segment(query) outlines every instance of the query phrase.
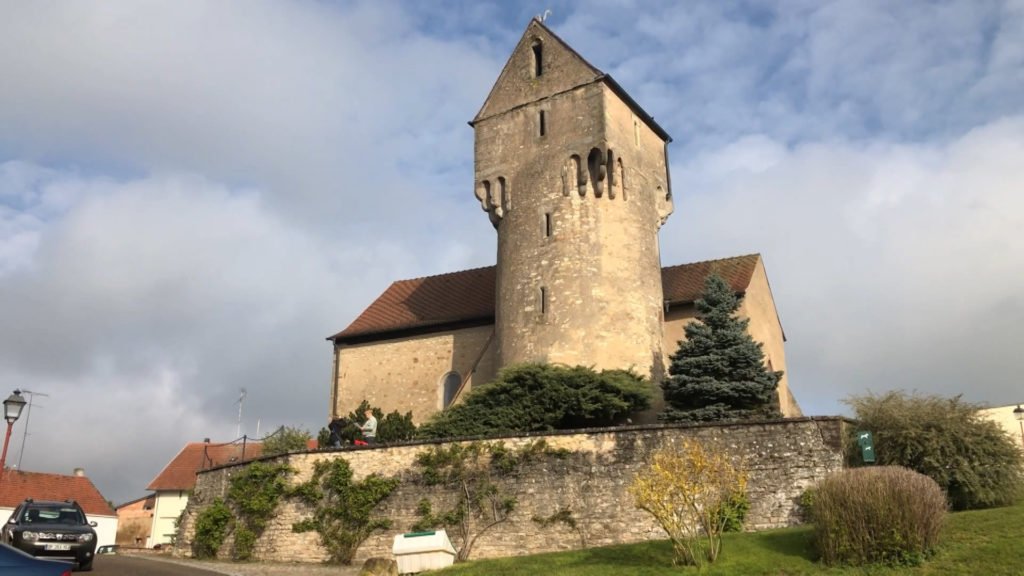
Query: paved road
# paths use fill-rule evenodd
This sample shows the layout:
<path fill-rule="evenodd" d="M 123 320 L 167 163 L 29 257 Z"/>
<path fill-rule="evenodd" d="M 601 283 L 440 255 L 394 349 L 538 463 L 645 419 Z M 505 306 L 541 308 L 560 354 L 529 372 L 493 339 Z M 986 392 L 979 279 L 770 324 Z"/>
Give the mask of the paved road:
<path fill-rule="evenodd" d="M 263 563 L 259 562 L 243 563 L 186 560 L 163 557 L 151 557 L 128 555 L 102 555 L 95 559 L 93 573 L 74 573 L 83 576 L 291 576 L 357 576 L 360 566 L 343 566 L 320 564 L 307 564 Z"/>
<path fill-rule="evenodd" d="M 139 557 L 104 555 L 95 558 L 92 576 L 223 576 L 223 573 L 210 571 L 170 562 Z M 77 572 L 74 574 L 91 574 L 87 573 Z"/>

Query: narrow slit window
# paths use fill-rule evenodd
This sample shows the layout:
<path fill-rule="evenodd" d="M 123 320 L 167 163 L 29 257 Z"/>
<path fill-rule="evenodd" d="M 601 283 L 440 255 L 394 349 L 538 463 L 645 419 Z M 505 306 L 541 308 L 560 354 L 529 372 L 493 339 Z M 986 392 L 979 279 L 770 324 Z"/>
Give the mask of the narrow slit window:
<path fill-rule="evenodd" d="M 543 110 L 539 111 L 538 119 L 539 135 L 542 136 L 546 136 L 546 112 Z"/>
<path fill-rule="evenodd" d="M 551 237 L 552 233 L 552 216 L 550 212 L 545 213 L 544 222 L 545 237 Z"/>
<path fill-rule="evenodd" d="M 542 315 L 546 314 L 548 310 L 547 293 L 546 287 L 540 287 L 540 312 Z"/>
<path fill-rule="evenodd" d="M 534 77 L 540 77 L 543 73 L 543 50 L 542 43 L 538 40 L 533 43 L 532 47 L 534 63 Z"/>

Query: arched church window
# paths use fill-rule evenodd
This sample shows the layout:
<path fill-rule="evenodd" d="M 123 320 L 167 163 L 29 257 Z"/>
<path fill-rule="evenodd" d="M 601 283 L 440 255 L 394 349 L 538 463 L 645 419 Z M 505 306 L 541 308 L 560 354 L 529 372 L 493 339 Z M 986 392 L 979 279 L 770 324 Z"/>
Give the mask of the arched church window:
<path fill-rule="evenodd" d="M 461 385 L 462 379 L 458 372 L 453 371 L 447 373 L 442 380 L 442 408 L 445 409 L 449 407 L 454 400 L 457 393 Z"/>

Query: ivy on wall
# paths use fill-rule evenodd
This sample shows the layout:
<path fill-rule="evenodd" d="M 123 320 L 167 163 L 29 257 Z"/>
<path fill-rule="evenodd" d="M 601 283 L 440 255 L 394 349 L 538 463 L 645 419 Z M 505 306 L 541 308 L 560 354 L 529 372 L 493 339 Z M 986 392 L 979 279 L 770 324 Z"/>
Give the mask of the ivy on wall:
<path fill-rule="evenodd" d="M 321 544 L 327 551 L 331 562 L 350 565 L 358 548 L 374 531 L 391 527 L 390 519 L 373 516 L 373 510 L 392 493 L 399 483 L 398 478 L 386 478 L 373 474 L 358 482 L 353 482 L 353 473 L 347 461 L 340 458 L 329 460 L 319 460 L 314 465 L 314 472 L 310 480 L 295 487 L 291 494 L 314 509 L 312 516 L 293 525 L 293 532 L 317 531 Z"/>
<path fill-rule="evenodd" d="M 517 499 L 500 480 L 517 476 L 524 465 L 546 455 L 565 458 L 570 452 L 550 448 L 543 439 L 511 451 L 501 442 L 474 442 L 466 444 L 443 444 L 434 446 L 418 455 L 416 461 L 421 470 L 420 483 L 427 486 L 440 486 L 456 496 L 450 507 L 436 512 L 430 499 L 424 498 L 419 501 L 417 512 L 421 520 L 412 526 L 412 530 L 424 530 L 436 527 L 444 527 L 454 539 L 457 549 L 457 560 L 463 561 L 469 558 L 477 540 L 496 526 L 507 521 L 516 509 Z"/>
<path fill-rule="evenodd" d="M 263 462 L 256 462 L 246 466 L 231 478 L 226 500 L 218 498 L 198 515 L 192 547 L 194 558 L 215 558 L 228 534 L 234 533 L 234 543 L 231 556 L 233 560 L 243 561 L 251 559 L 255 543 L 262 534 L 277 507 L 281 497 L 289 493 L 287 477 L 296 471 L 285 464 L 274 464 Z"/>

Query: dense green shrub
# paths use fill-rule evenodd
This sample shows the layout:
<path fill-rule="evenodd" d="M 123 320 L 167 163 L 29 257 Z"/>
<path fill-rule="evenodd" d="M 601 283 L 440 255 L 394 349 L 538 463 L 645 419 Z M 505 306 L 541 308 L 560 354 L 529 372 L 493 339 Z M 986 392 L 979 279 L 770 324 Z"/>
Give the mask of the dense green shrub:
<path fill-rule="evenodd" d="M 762 344 L 754 340 L 748 332 L 749 319 L 739 317 L 738 312 L 742 300 L 720 276 L 714 274 L 707 276 L 701 298 L 696 301 L 697 320 L 687 324 L 684 328 L 686 338 L 680 342 L 677 350 L 670 358 L 669 377 L 661 383 L 667 408 L 658 417 L 665 421 L 719 421 L 760 419 L 781 417 L 776 391 L 782 372 L 770 370 L 765 364 Z"/>
<path fill-rule="evenodd" d="M 718 513 L 722 520 L 724 528 L 723 532 L 742 532 L 745 519 L 750 507 L 750 502 L 746 492 L 734 492 L 728 498 L 723 501 Z"/>
<path fill-rule="evenodd" d="M 883 395 L 868 395 L 849 398 L 845 402 L 855 409 L 860 429 L 872 432 L 877 464 L 903 466 L 929 476 L 947 493 L 950 505 L 955 510 L 962 510 L 1007 505 L 1019 498 L 1022 484 L 1022 454 L 1012 439 L 995 423 L 978 415 L 979 406 L 962 401 L 960 397 L 949 398 L 927 395 L 908 395 L 902 392 L 890 392 Z M 849 455 L 852 464 L 860 462 L 860 452 L 851 441 Z"/>
<path fill-rule="evenodd" d="M 308 449 L 308 442 L 311 438 L 310 434 L 306 429 L 282 426 L 273 433 L 262 440 L 262 453 L 264 456 L 275 455 L 298 451 L 303 451 Z"/>
<path fill-rule="evenodd" d="M 542 364 L 521 364 L 502 369 L 495 381 L 475 387 L 462 402 L 434 416 L 419 429 L 419 436 L 427 438 L 443 438 L 604 426 L 613 424 L 650 405 L 650 389 L 646 380 L 632 372 L 621 370 L 605 370 L 600 372 L 581 366 L 572 367 Z"/>
<path fill-rule="evenodd" d="M 825 564 L 860 565 L 878 563 L 894 565 L 916 565 L 934 550 L 946 512 L 946 499 L 940 487 L 930 478 L 908 469 L 894 466 L 878 467 L 848 469 L 826 478 L 815 491 L 811 511 L 817 547 Z"/>
<path fill-rule="evenodd" d="M 363 438 L 358 426 L 364 421 L 364 412 L 369 409 L 378 422 L 376 441 L 380 443 L 398 442 L 413 439 L 416 435 L 417 430 L 412 418 L 412 411 L 401 414 L 396 410 L 385 415 L 381 409 L 372 405 L 365 399 L 354 410 L 349 413 L 345 420 L 351 424 L 342 430 L 341 437 L 343 445 L 351 444 L 354 440 Z M 328 447 L 330 431 L 324 430 L 321 434 L 326 433 L 328 440 L 320 447 Z"/>
<path fill-rule="evenodd" d="M 218 498 L 197 516 L 195 524 L 195 533 L 192 544 L 193 556 L 198 559 L 211 558 L 215 557 L 227 534 L 228 528 L 232 521 L 233 517 L 231 510 L 222 499 Z"/>

